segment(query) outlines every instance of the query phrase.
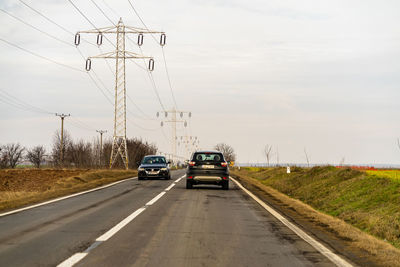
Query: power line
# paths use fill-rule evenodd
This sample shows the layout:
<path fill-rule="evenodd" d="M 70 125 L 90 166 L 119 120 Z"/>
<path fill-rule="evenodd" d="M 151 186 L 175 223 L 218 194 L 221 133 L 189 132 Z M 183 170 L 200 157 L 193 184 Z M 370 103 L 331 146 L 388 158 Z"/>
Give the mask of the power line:
<path fill-rule="evenodd" d="M 27 102 L 21 100 L 14 96 L 10 94 L 4 90 L 0 88 L 0 95 L 1 93 L 3 97 L 3 102 L 7 102 L 5 101 L 11 102 L 7 104 L 10 104 L 18 108 L 22 109 L 39 113 L 50 114 L 54 114 L 54 112 L 50 112 L 38 107 L 32 105 L 27 103 Z M 4 100 L 5 97 L 6 100 Z"/>
<path fill-rule="evenodd" d="M 166 59 L 164 51 L 164 47 L 163 46 L 161 47 L 164 61 L 164 64 L 167 76 L 169 86 L 172 97 L 174 103 L 176 108 L 178 109 L 176 99 L 173 91 L 171 82 L 169 73 L 166 61 Z"/>
<path fill-rule="evenodd" d="M 0 38 L 0 42 L 1 41 L 8 44 L 9 45 L 19 49 L 37 57 L 42 59 L 67 68 L 77 71 L 82 72 L 86 72 L 82 70 L 59 62 L 51 59 L 47 57 L 40 55 L 27 49 L 21 47 L 2 38 Z"/>
<path fill-rule="evenodd" d="M 59 28 L 65 32 L 71 34 L 71 35 L 75 35 L 75 34 L 64 27 L 48 17 L 41 12 L 29 5 L 25 2 L 21 0 L 19 0 L 21 3 L 33 11 L 38 14 L 45 19 Z M 86 42 L 94 46 L 98 46 L 97 45 L 88 41 L 84 39 L 82 39 Z"/>
<path fill-rule="evenodd" d="M 168 81 L 173 101 L 176 109 L 178 109 L 176 100 L 174 95 L 170 77 L 166 61 L 166 59 L 163 47 L 162 45 L 162 51 L 164 62 L 164 64 Z M 137 16 L 145 28 L 148 30 L 148 28 L 147 26 L 135 8 L 130 0 L 128 0 L 129 3 L 134 12 Z M 157 41 L 155 37 L 151 34 L 152 37 L 157 44 Z"/>
<path fill-rule="evenodd" d="M 115 26 L 117 25 L 106 15 L 106 14 L 96 3 L 94 0 L 91 0 L 91 1 L 96 7 L 104 16 L 105 17 L 107 18 L 109 22 Z"/>
<path fill-rule="evenodd" d="M 30 27 L 51 38 L 69 46 L 75 46 L 55 36 L 43 31 L 40 29 L 30 24 L 16 16 L 0 8 L 0 12 L 1 11 L 6 14 L 24 24 L 29 27 Z"/>

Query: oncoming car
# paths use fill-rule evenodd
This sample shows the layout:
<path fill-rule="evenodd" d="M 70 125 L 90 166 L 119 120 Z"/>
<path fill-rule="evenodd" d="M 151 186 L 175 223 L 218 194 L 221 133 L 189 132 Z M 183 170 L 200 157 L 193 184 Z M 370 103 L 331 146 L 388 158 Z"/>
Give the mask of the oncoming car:
<path fill-rule="evenodd" d="M 217 151 L 198 151 L 193 154 L 188 164 L 186 176 L 186 189 L 192 189 L 193 185 L 204 184 L 209 184 L 220 185 L 223 189 L 228 190 L 229 188 L 229 175 L 228 162 L 226 162 L 222 153 Z"/>
<path fill-rule="evenodd" d="M 170 169 L 169 164 L 172 162 L 165 160 L 167 159 L 163 156 L 154 155 L 150 155 L 144 157 L 139 167 L 138 168 L 138 179 L 141 180 L 148 178 L 160 178 L 171 179 Z"/>

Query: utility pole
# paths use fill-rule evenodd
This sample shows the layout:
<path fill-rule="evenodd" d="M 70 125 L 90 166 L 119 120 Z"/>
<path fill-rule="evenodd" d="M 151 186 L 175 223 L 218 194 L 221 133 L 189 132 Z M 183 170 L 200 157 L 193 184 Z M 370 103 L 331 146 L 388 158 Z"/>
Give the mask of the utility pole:
<path fill-rule="evenodd" d="M 104 133 L 108 133 L 107 132 L 106 130 L 96 130 L 96 133 L 97 131 L 100 135 L 100 151 L 99 162 L 99 166 L 101 166 L 101 162 L 102 156 L 103 146 L 102 137 Z"/>
<path fill-rule="evenodd" d="M 172 157 L 172 161 L 175 162 L 175 158 L 177 158 L 176 144 L 177 138 L 176 133 L 177 129 L 176 127 L 177 123 L 183 123 L 184 127 L 187 127 L 187 122 L 184 120 L 177 119 L 177 114 L 179 114 L 180 118 L 183 118 L 184 114 L 188 114 L 188 117 L 191 118 L 192 113 L 187 111 L 180 111 L 173 107 L 172 109 L 167 111 L 163 111 L 166 119 L 170 114 L 171 116 L 170 120 L 162 121 L 161 122 L 161 126 L 163 126 L 165 122 L 166 123 L 172 123 L 172 129 L 171 144 L 172 148 L 171 151 Z M 157 112 L 157 117 L 159 117 L 161 112 Z"/>
<path fill-rule="evenodd" d="M 61 118 L 61 134 L 60 151 L 60 163 L 63 164 L 64 158 L 64 140 L 63 136 L 64 128 L 64 120 L 65 118 L 70 116 L 70 114 L 66 115 L 67 114 L 60 114 L 56 113 L 55 115 Z"/>
<path fill-rule="evenodd" d="M 100 55 L 89 57 L 86 62 L 86 69 L 88 72 L 91 68 L 91 59 L 94 58 L 116 59 L 115 80 L 115 92 L 114 115 L 114 128 L 112 149 L 110 159 L 110 168 L 112 168 L 116 161 L 118 156 L 120 156 L 126 169 L 128 169 L 128 163 L 129 163 L 126 139 L 126 90 L 125 67 L 125 59 L 140 59 L 149 58 L 149 71 L 154 70 L 154 61 L 152 57 L 148 57 L 131 52 L 125 50 L 125 38 L 126 34 L 137 34 L 138 38 L 137 43 L 140 47 L 143 43 L 143 35 L 146 34 L 161 33 L 160 45 L 164 47 L 166 40 L 166 36 L 164 32 L 150 31 L 150 30 L 127 26 L 124 25 L 121 17 L 117 25 L 85 31 L 78 32 L 75 36 L 75 45 L 79 45 L 80 41 L 80 33 L 92 33 L 97 34 L 97 45 L 102 45 L 103 34 L 116 34 L 116 42 L 115 51 L 106 53 Z"/>

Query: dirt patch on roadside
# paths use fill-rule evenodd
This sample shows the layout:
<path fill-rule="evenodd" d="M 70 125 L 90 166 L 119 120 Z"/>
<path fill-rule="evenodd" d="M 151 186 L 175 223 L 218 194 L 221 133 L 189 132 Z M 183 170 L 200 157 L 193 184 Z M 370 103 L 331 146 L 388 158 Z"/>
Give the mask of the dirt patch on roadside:
<path fill-rule="evenodd" d="M 232 172 L 231 175 L 240 181 L 244 186 L 287 218 L 333 250 L 344 256 L 354 263 L 361 266 L 400 266 L 400 251 L 391 245 L 372 236 L 365 233 L 341 220 L 317 211 L 311 207 L 298 200 L 292 198 L 270 187 L 263 184 L 257 180 Z"/>
<path fill-rule="evenodd" d="M 27 205 L 40 202 L 54 198 L 86 190 L 127 178 L 136 176 L 138 172 L 130 170 L 104 170 L 82 169 L 8 169 L 6 170 L 0 170 L 0 211 L 5 211 L 21 207 Z"/>
<path fill-rule="evenodd" d="M 48 190 L 53 186 L 59 181 L 64 178 L 80 175 L 91 171 L 88 169 L 79 170 L 57 169 L 8 169 L 6 170 L 0 170 L 0 191 L 7 191 L 16 192 L 20 191 L 29 192 L 42 192 Z"/>

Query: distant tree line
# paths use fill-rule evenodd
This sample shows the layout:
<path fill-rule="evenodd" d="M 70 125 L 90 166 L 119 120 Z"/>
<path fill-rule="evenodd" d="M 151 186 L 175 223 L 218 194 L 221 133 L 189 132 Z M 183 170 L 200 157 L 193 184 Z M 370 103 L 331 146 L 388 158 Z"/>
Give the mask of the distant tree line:
<path fill-rule="evenodd" d="M 44 165 L 51 167 L 74 168 L 108 168 L 109 166 L 112 147 L 112 139 L 106 139 L 103 143 L 103 149 L 100 148 L 100 142 L 96 139 L 91 142 L 83 140 L 74 141 L 68 132 L 64 130 L 63 143 L 63 147 L 61 147 L 61 141 L 60 134 L 57 130 L 52 141 L 52 150 L 47 154 L 44 146 L 40 145 L 34 147 L 29 150 L 18 143 L 13 143 L 4 145 L 0 145 L 0 168 L 13 168 L 25 161 L 31 163 L 34 167 L 39 168 Z M 153 154 L 157 154 L 157 147 L 153 144 L 141 140 L 136 138 L 127 138 L 127 142 L 129 163 L 129 168 L 135 168 L 145 155 Z M 114 165 L 115 168 L 125 168 L 119 156 L 117 161 Z M 63 148 L 63 160 L 60 156 Z"/>

